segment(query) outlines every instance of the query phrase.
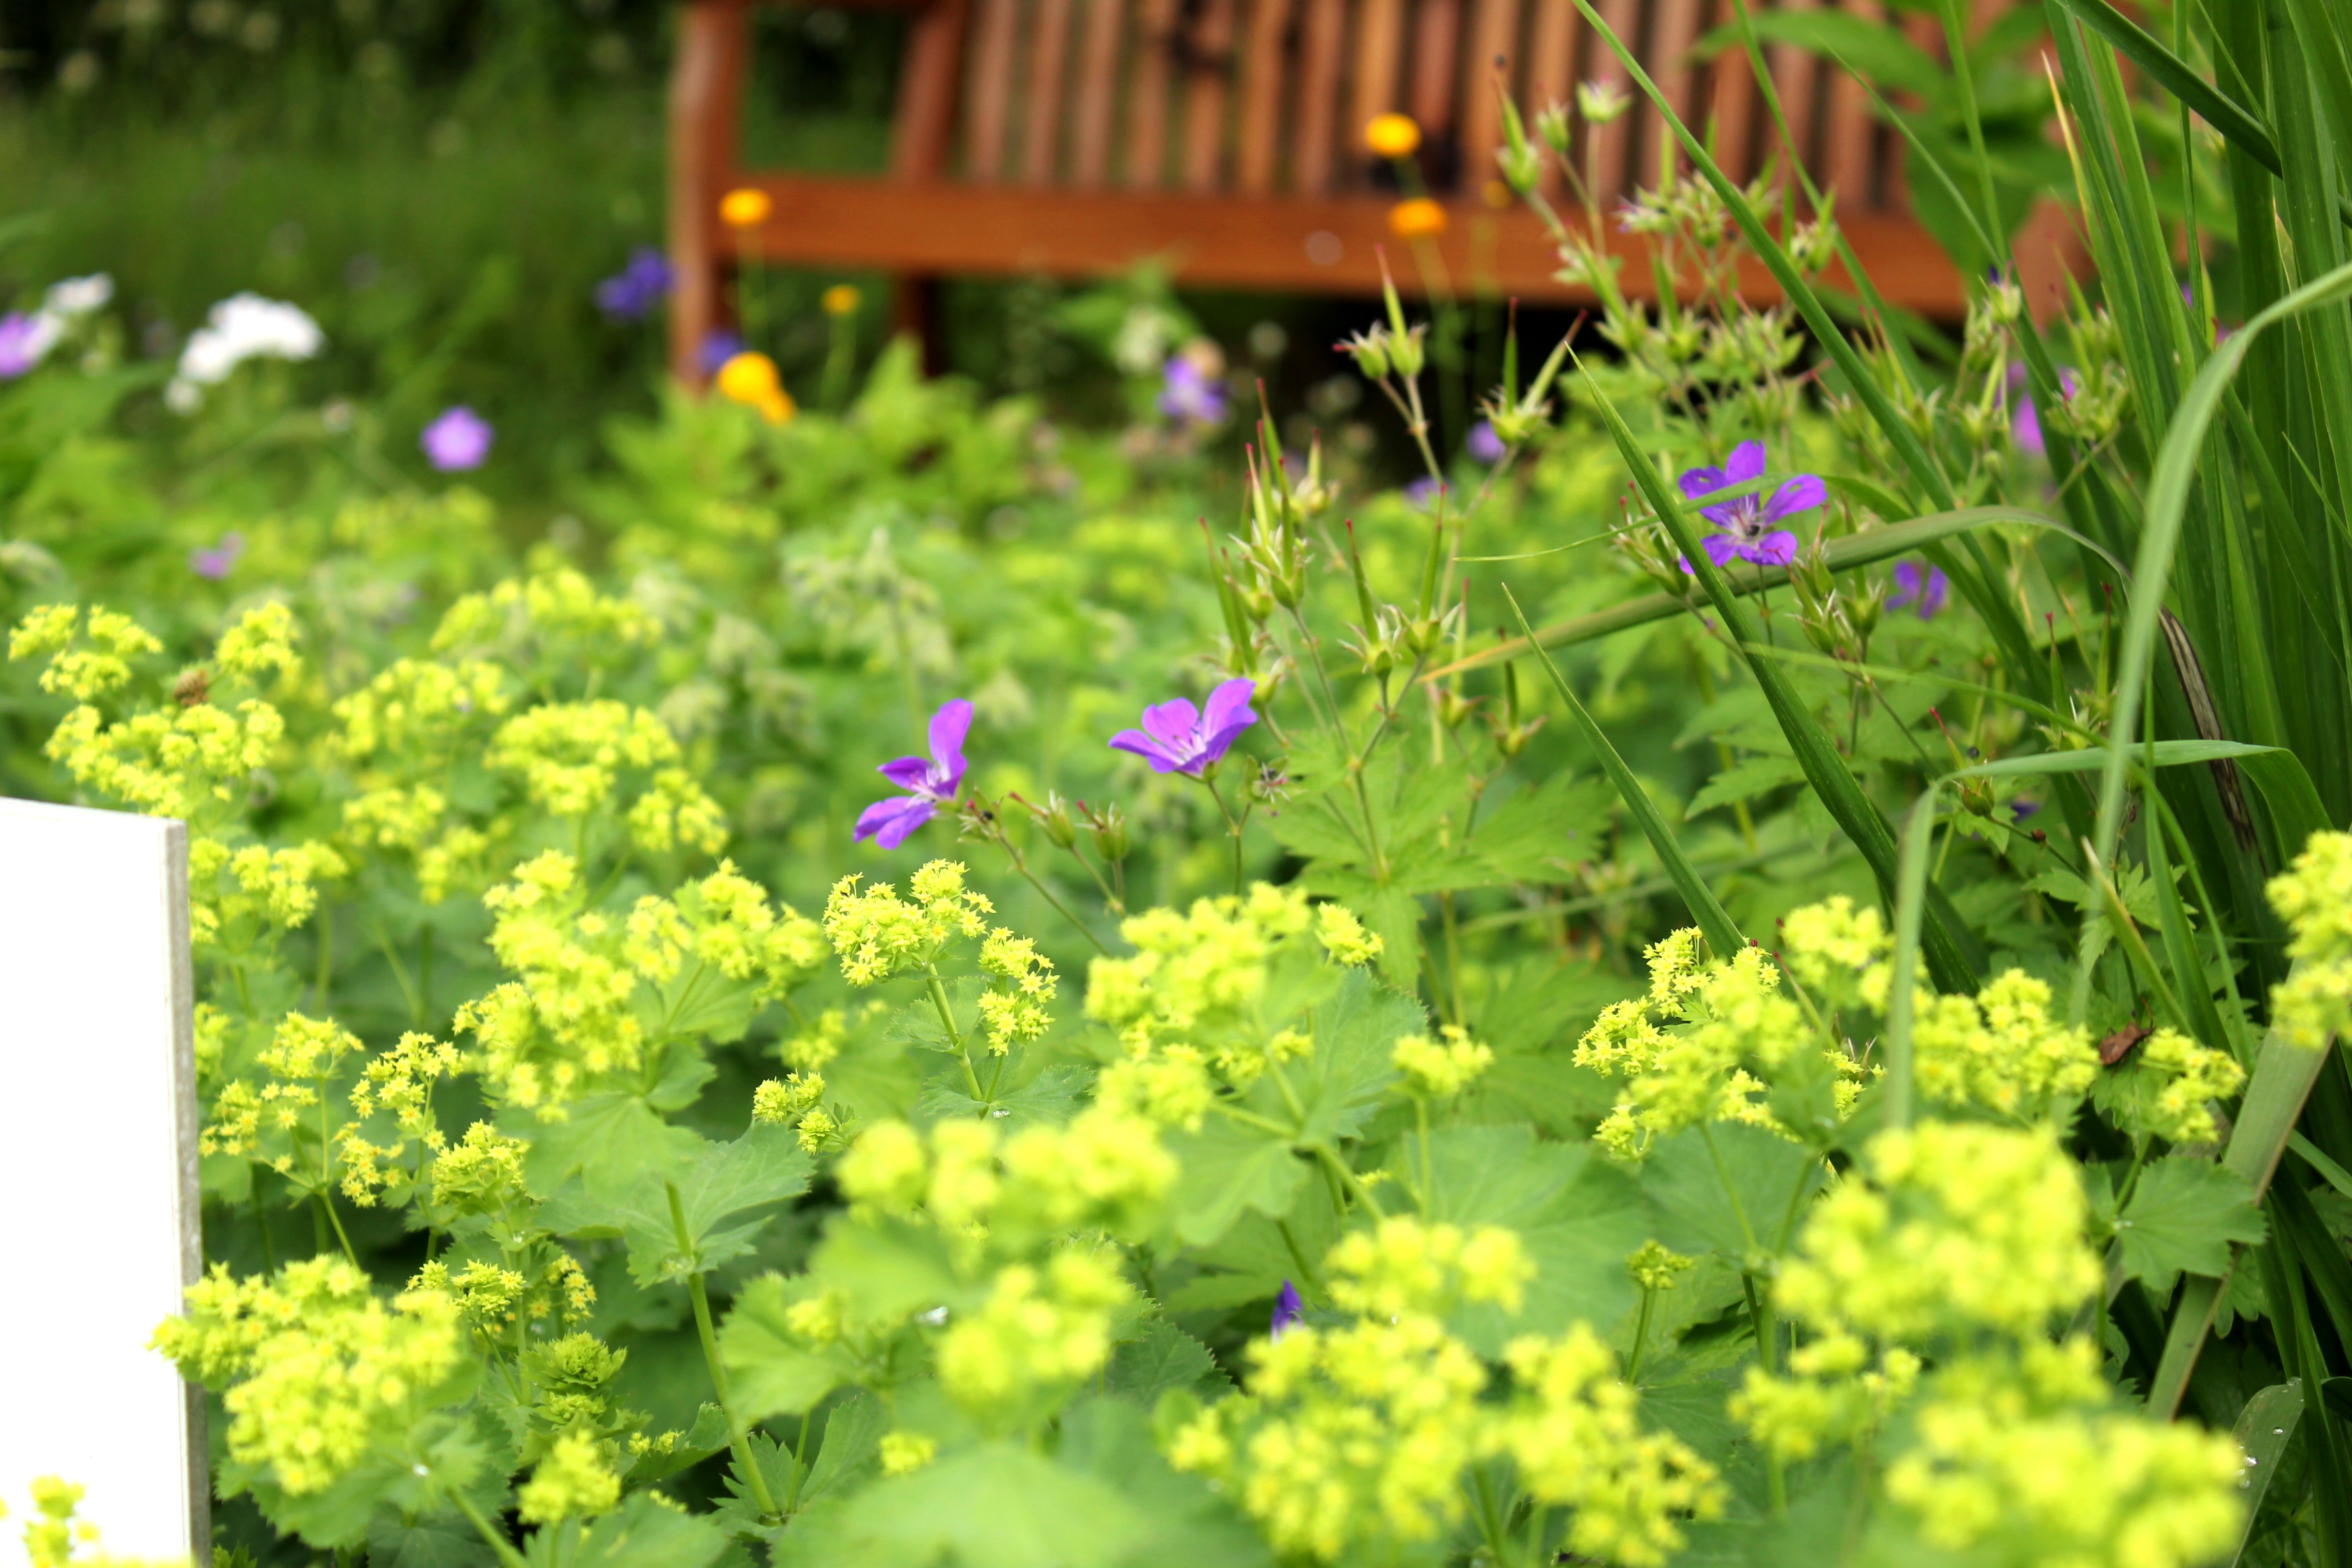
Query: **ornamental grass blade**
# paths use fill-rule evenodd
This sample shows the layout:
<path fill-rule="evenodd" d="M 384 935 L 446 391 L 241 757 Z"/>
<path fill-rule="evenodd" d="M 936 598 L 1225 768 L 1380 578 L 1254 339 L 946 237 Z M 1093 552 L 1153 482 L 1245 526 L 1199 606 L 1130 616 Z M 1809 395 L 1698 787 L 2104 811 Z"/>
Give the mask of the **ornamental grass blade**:
<path fill-rule="evenodd" d="M 1880 813 L 1860 789 L 1827 732 L 1801 700 L 1777 663 L 1745 651 L 1748 646 L 1766 642 L 1761 627 L 1709 555 L 1652 460 L 1641 450 L 1628 424 L 1578 359 L 1591 397 L 1647 503 L 1661 520 L 1751 670 L 1808 780 L 1830 813 L 1869 865 L 1890 910 L 1895 903 L 1896 852 L 1894 836 Z M 1972 938 L 1946 902 L 1931 894 L 1923 939 L 1929 972 L 1940 991 L 1972 993 L 1980 961 Z"/>
<path fill-rule="evenodd" d="M 1657 855 L 1683 901 L 1717 957 L 1727 961 L 1746 945 L 1745 939 L 1680 847 L 1671 828 L 1627 764 L 1548 655 L 1537 650 L 1544 670 L 1632 815 Z M 1503 592 L 1524 632 L 1528 631 L 1526 616 L 1507 585 Z"/>
<path fill-rule="evenodd" d="M 1831 540 L 1823 549 L 1827 565 L 1834 574 L 1919 552 L 1936 542 L 1992 524 L 2020 523 L 2056 531 L 2105 556 L 2105 548 L 2043 513 L 2017 506 L 1985 506 L 1925 515 Z M 1547 626 L 1425 672 L 1424 683 L 1523 657 L 1535 649 L 1569 646 L 1682 614 L 1690 607 L 1685 599 L 1660 591 Z M 1730 581 L 1731 591 L 1743 598 L 1783 586 L 1790 580 L 1787 567 L 1769 566 Z M 1833 477 L 1828 482 L 1836 489 L 1842 482 Z"/>
<path fill-rule="evenodd" d="M 2105 39 L 2232 143 L 2241 147 L 2274 174 L 2283 170 L 2276 145 L 2268 129 L 2256 115 L 2202 78 L 2162 43 L 2103 0 L 2053 0 Z"/>

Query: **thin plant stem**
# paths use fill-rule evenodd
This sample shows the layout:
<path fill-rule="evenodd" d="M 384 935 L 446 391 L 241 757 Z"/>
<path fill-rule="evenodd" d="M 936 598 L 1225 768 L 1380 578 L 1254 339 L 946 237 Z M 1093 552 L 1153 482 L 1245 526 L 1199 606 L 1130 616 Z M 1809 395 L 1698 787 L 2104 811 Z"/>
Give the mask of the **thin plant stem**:
<path fill-rule="evenodd" d="M 741 1470 L 754 1503 L 764 1520 L 777 1520 L 779 1511 L 748 1441 L 746 1426 L 736 1415 L 716 1339 L 703 1272 L 698 1266 L 688 1275 L 687 1281 L 701 1347 L 717 1399 L 728 1421 L 731 1449 L 738 1467 Z M 699 1260 L 676 1184 L 664 1182 L 678 1247 L 690 1258 Z"/>
<path fill-rule="evenodd" d="M 976 1100 L 987 1100 L 972 1067 L 966 1043 L 953 1018 L 952 1009 L 941 980 L 934 967 L 927 964 L 925 971 L 927 991 L 963 1069 L 971 1096 Z"/>

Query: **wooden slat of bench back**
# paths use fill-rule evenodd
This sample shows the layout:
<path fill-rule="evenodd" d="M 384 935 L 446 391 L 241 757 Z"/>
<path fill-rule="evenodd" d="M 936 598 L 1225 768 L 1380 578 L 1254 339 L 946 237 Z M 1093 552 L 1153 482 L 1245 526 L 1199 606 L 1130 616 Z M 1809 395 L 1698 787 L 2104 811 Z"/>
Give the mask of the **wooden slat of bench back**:
<path fill-rule="evenodd" d="M 761 184 L 779 195 L 779 217 L 751 241 L 774 260 L 887 268 L 904 273 L 1111 273 L 1165 254 L 1188 282 L 1345 293 L 1377 285 L 1371 254 L 1395 195 L 1361 138 L 1373 114 L 1407 108 L 1424 122 L 1423 175 L 1462 215 L 1443 242 L 1454 274 L 1533 299 L 1577 299 L 1550 278 L 1556 264 L 1532 217 L 1517 210 L 1492 215 L 1495 257 L 1472 270 L 1466 247 L 1501 134 L 1495 68 L 1527 113 L 1573 97 L 1579 80 L 1623 81 L 1615 56 L 1582 23 L 1571 0 L 845 0 L 914 10 L 887 179 L 858 182 L 750 175 L 737 163 L 735 121 L 748 47 L 747 0 L 694 0 L 684 8 L 673 90 L 672 231 L 682 274 L 676 311 L 680 342 L 721 314 L 714 280 L 737 250 L 714 220 L 717 197 L 736 184 Z M 1713 63 L 1693 59 L 1690 45 L 1731 16 L 1727 0 L 1593 0 L 1696 127 L 1711 117 L 1726 166 L 1744 180 L 1790 146 L 1839 196 L 1838 214 L 1889 299 L 1948 317 L 1960 307 L 1958 279 L 1906 215 L 1896 141 L 1877 125 L 1860 89 L 1798 49 L 1765 49 L 1791 136 L 1772 127 L 1737 47 Z M 1574 163 L 1605 205 L 1654 182 L 1670 140 L 1642 104 L 1597 132 L 1579 124 Z M 1836 7 L 1879 18 L 1885 0 L 1749 0 L 1759 8 Z M 1646 252 L 1629 243 L 1628 285 L 1648 288 Z M 1558 200 L 1569 194 L 1548 165 L 1545 188 Z M 2005 0 L 1970 0 L 1979 19 Z M 691 347 L 673 355 L 690 378 Z"/>

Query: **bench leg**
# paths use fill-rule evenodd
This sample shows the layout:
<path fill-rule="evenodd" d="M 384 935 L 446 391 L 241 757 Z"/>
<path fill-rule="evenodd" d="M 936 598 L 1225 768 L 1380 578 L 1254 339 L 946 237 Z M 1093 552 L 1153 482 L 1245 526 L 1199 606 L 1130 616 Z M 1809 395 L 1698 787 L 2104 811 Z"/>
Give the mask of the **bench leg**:
<path fill-rule="evenodd" d="M 945 373 L 945 342 L 940 313 L 940 279 L 930 275 L 899 274 L 893 277 L 891 286 L 891 329 L 893 335 L 911 335 L 919 348 L 921 367 L 926 375 L 935 376 Z"/>

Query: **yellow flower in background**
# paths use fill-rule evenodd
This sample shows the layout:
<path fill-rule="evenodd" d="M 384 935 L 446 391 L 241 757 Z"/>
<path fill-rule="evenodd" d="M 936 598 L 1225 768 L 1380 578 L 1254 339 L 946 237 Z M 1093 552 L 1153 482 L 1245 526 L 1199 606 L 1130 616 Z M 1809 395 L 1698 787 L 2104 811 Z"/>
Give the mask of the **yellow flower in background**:
<path fill-rule="evenodd" d="M 1418 150 L 1422 140 L 1421 129 L 1412 118 L 1402 113 L 1389 112 L 1376 116 L 1366 123 L 1363 141 L 1368 150 L 1381 157 L 1395 159 L 1410 157 Z"/>
<path fill-rule="evenodd" d="M 782 385 L 774 362 L 763 353 L 748 352 L 734 355 L 722 365 L 717 378 L 717 388 L 724 397 L 758 409 L 770 424 L 783 425 L 796 414 L 796 405 Z"/>
<path fill-rule="evenodd" d="M 825 289 L 821 297 L 821 307 L 828 316 L 842 317 L 854 313 L 859 307 L 862 298 L 860 291 L 853 286 L 846 284 L 836 284 Z"/>
<path fill-rule="evenodd" d="M 1445 211 L 1435 200 L 1426 197 L 1414 197 L 1397 203 L 1389 213 L 1390 227 L 1396 236 L 1406 240 L 1430 238 L 1444 234 L 1447 222 Z"/>
<path fill-rule="evenodd" d="M 735 228 L 753 228 L 764 224 L 772 214 L 773 200 L 763 191 L 751 187 L 740 187 L 728 193 L 719 203 L 719 214 L 723 222 Z"/>

